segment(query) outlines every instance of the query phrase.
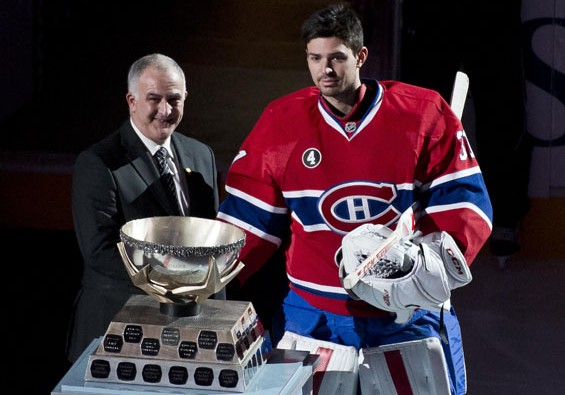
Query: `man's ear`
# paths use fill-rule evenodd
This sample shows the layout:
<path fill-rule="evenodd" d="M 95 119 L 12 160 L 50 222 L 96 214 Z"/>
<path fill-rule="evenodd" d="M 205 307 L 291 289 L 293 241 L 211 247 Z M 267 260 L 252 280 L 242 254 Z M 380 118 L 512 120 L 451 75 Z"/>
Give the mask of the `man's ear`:
<path fill-rule="evenodd" d="M 128 104 L 133 104 L 133 103 L 135 100 L 135 98 L 133 94 L 129 92 L 127 93 L 126 93 L 125 97 Z"/>

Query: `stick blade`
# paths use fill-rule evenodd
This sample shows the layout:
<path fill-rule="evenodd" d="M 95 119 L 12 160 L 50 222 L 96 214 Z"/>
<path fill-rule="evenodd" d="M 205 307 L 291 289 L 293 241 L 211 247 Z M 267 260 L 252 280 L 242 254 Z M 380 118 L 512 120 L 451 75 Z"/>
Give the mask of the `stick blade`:
<path fill-rule="evenodd" d="M 450 103 L 452 109 L 459 119 L 461 119 L 465 105 L 466 100 L 469 86 L 469 78 L 467 74 L 463 72 L 459 71 L 456 74 L 453 88 Z"/>

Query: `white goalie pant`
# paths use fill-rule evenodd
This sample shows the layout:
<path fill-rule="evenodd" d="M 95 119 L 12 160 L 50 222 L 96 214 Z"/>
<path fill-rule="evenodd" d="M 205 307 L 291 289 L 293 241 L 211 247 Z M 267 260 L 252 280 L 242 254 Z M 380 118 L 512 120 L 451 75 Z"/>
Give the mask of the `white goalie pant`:
<path fill-rule="evenodd" d="M 331 342 L 318 340 L 286 331 L 284 335 L 277 345 L 277 349 L 283 349 L 305 351 L 310 353 L 319 355 L 319 360 L 313 369 L 312 380 L 310 387 L 310 393 L 322 395 L 356 395 L 358 390 L 358 352 L 356 348 L 337 344 Z"/>
<path fill-rule="evenodd" d="M 359 374 L 361 394 L 398 395 L 406 394 L 423 395 L 450 395 L 450 388 L 446 361 L 439 339 L 432 337 L 424 339 L 361 349 L 359 353 Z"/>

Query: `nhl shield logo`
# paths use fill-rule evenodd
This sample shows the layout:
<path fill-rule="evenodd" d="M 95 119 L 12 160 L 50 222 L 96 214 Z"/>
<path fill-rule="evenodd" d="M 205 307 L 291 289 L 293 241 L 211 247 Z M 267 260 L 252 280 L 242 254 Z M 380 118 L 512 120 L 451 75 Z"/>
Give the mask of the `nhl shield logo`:
<path fill-rule="evenodd" d="M 355 122 L 347 122 L 345 125 L 345 131 L 350 134 L 354 133 L 356 131 L 357 125 Z"/>

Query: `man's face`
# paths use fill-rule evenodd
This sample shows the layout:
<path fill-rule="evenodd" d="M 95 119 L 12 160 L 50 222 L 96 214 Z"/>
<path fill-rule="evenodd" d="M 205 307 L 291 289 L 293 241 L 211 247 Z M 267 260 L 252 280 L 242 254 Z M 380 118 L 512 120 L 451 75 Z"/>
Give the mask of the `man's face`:
<path fill-rule="evenodd" d="M 149 68 L 144 71 L 139 80 L 136 95 L 128 93 L 126 97 L 129 107 L 131 116 L 134 123 L 144 136 L 161 145 L 174 131 L 182 119 L 186 94 L 182 78 L 176 71 L 163 71 Z"/>
<path fill-rule="evenodd" d="M 306 45 L 307 61 L 311 76 L 314 83 L 325 97 L 339 99 L 340 96 L 345 95 L 353 91 L 360 86 L 360 78 L 359 74 L 360 60 L 358 54 L 354 54 L 350 48 L 346 47 L 340 39 L 335 37 L 328 38 L 314 38 Z"/>

